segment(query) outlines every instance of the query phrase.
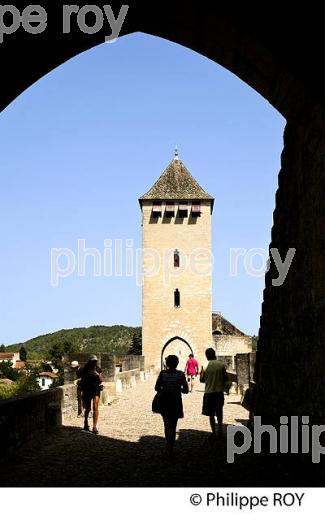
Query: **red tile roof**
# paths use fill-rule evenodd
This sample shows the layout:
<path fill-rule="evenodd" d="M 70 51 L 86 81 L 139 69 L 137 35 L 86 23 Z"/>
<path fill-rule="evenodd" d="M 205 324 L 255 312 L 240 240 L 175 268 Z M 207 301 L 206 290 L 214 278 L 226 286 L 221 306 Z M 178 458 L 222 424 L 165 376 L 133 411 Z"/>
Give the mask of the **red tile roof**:
<path fill-rule="evenodd" d="M 55 374 L 51 372 L 42 372 L 38 374 L 40 375 L 38 376 L 43 376 L 52 378 L 56 378 L 59 377 Z"/>
<path fill-rule="evenodd" d="M 12 359 L 14 357 L 15 353 L 11 352 L 0 352 L 0 360 L 3 359 Z"/>

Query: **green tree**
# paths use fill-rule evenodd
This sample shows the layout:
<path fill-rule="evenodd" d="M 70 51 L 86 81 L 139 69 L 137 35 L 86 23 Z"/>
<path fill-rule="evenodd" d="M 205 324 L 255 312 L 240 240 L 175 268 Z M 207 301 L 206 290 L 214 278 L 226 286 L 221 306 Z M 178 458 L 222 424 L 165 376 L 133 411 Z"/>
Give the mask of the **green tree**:
<path fill-rule="evenodd" d="M 58 377 L 53 380 L 51 387 L 55 387 L 59 386 L 64 385 L 64 373 L 63 358 L 66 353 L 73 351 L 73 343 L 67 340 L 63 341 L 64 342 L 54 344 L 49 353 L 52 359 L 54 365 L 56 369 L 58 369 L 57 375 Z"/>
<path fill-rule="evenodd" d="M 16 382 L 16 390 L 15 395 L 20 395 L 33 392 L 39 391 L 40 389 L 39 385 L 34 376 L 30 375 L 24 375 L 19 377 L 19 378 Z"/>
<path fill-rule="evenodd" d="M 23 361 L 27 361 L 27 351 L 25 347 L 23 345 L 20 349 L 19 353 L 20 357 L 20 360 Z"/>
<path fill-rule="evenodd" d="M 66 353 L 74 351 L 73 350 L 73 346 L 72 342 L 66 340 L 55 344 L 50 348 L 49 353 L 51 357 L 51 358 L 54 362 L 58 361 L 62 361 L 62 359 Z"/>
<path fill-rule="evenodd" d="M 43 363 L 41 362 L 36 362 L 38 363 L 32 362 L 34 363 L 27 362 L 26 364 L 26 368 L 28 375 L 34 379 L 37 377 L 40 371 L 45 371 L 44 368 Z"/>
<path fill-rule="evenodd" d="M 5 346 L 6 345 L 2 344 L 0 346 L 0 352 L 5 352 L 6 348 L 5 350 Z"/>
<path fill-rule="evenodd" d="M 1 362 L 0 363 L 0 376 L 15 381 L 18 379 L 18 373 L 13 367 L 13 363 L 10 361 L 3 361 Z"/>
<path fill-rule="evenodd" d="M 128 351 L 129 355 L 133 354 L 134 355 L 142 355 L 142 335 L 141 330 L 139 330 L 135 329 L 132 336 L 132 344 Z"/>
<path fill-rule="evenodd" d="M 13 383 L 9 385 L 0 385 L 0 399 L 7 399 L 18 395 L 22 395 L 41 390 L 34 376 L 29 375 L 21 374 L 17 380 Z"/>

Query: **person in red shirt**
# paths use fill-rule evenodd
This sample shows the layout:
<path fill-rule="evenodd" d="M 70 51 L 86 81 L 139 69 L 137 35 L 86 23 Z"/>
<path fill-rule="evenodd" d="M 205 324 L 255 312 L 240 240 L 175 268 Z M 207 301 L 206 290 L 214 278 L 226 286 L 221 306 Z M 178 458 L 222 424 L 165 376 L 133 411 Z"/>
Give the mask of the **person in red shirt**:
<path fill-rule="evenodd" d="M 193 391 L 195 378 L 198 374 L 199 370 L 199 366 L 197 360 L 195 359 L 193 354 L 191 353 L 189 356 L 189 358 L 186 363 L 185 372 L 187 379 L 189 387 L 189 391 L 191 392 Z"/>

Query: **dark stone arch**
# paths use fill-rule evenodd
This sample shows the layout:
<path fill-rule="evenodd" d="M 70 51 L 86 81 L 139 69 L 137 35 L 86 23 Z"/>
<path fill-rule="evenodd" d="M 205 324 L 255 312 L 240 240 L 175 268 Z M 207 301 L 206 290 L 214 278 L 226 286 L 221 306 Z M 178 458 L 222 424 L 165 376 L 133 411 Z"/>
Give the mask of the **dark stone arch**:
<path fill-rule="evenodd" d="M 186 344 L 189 349 L 190 353 L 194 354 L 193 350 L 189 342 L 180 336 L 174 336 L 168 340 L 165 344 L 162 350 L 161 355 L 161 368 L 163 368 L 163 359 L 164 353 L 166 349 L 173 341 L 178 340 L 179 340 Z"/>
<path fill-rule="evenodd" d="M 173 4 L 158 1 L 154 4 L 132 2 L 120 35 L 124 35 L 139 31 L 164 38 L 187 47 L 220 64 L 235 74 L 268 100 L 287 120 L 271 237 L 271 247 L 277 248 L 283 260 L 290 246 L 296 249 L 295 257 L 283 286 L 275 287 L 271 281 L 277 278 L 277 269 L 272 265 L 265 278 L 256 368 L 257 394 L 255 413 L 265 416 L 266 422 L 276 421 L 280 415 L 309 415 L 311 424 L 325 424 L 324 347 L 324 264 L 323 260 L 324 212 L 322 179 L 324 167 L 324 56 L 323 33 L 324 5 L 323 0 L 292 2 L 276 0 L 268 4 L 258 1 L 242 2 L 233 0 L 213 2 L 206 5 L 181 0 Z M 6 37 L 0 48 L 1 80 L 0 109 L 4 108 L 23 91 L 45 74 L 74 56 L 103 42 L 108 26 L 95 35 L 84 35 L 77 27 L 68 35 L 62 35 L 62 2 L 45 0 L 41 3 L 48 13 L 48 27 L 42 35 L 30 35 L 22 29 Z M 118 12 L 121 2 L 111 1 L 114 12 Z"/>
<path fill-rule="evenodd" d="M 323 102 L 322 49 L 322 26 L 323 2 L 316 0 L 311 7 L 305 0 L 294 6 L 275 0 L 266 12 L 260 2 L 253 1 L 248 4 L 234 1 L 210 3 L 205 7 L 182 0 L 171 5 L 157 1 L 154 7 L 149 3 L 132 2 L 122 27 L 121 35 L 141 32 L 161 37 L 189 48 L 222 65 L 247 83 L 264 97 L 287 118 L 297 119 L 304 108 L 311 108 L 311 101 L 316 105 Z M 76 55 L 104 42 L 109 32 L 108 22 L 98 33 L 91 35 L 82 33 L 73 15 L 71 19 L 71 33 L 62 34 L 62 3 L 45 0 L 41 3 L 48 13 L 47 28 L 42 34 L 30 35 L 21 28 L 11 35 L 4 35 L 4 41 L 0 46 L 0 58 L 2 70 L 2 87 L 0 97 L 1 110 L 26 88 L 53 69 Z M 117 16 L 122 3 L 114 0 L 110 4 Z M 313 30 L 306 39 L 301 37 L 309 23 Z M 100 1 L 96 5 L 101 6 L 106 3 Z"/>

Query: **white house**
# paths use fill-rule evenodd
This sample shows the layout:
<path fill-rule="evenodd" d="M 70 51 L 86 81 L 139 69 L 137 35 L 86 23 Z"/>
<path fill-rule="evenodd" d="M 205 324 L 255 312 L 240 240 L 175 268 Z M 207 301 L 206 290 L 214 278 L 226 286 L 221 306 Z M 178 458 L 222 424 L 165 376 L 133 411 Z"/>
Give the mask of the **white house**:
<path fill-rule="evenodd" d="M 11 361 L 12 363 L 13 368 L 15 368 L 16 364 L 16 362 L 20 360 L 20 357 L 19 352 L 0 352 L 0 362 L 5 361 L 7 362 Z"/>
<path fill-rule="evenodd" d="M 54 381 L 58 376 L 55 374 L 51 372 L 41 372 L 36 379 L 39 385 L 41 390 L 45 390 L 49 389 L 52 385 Z"/>

